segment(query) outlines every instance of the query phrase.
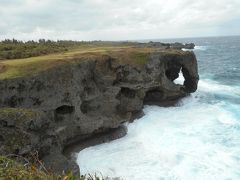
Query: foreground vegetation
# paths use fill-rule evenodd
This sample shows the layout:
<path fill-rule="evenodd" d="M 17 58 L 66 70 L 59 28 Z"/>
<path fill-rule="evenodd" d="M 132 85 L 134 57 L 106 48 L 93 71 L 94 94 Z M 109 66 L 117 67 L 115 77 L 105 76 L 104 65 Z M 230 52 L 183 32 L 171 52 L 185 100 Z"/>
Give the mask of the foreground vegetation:
<path fill-rule="evenodd" d="M 51 180 L 101 180 L 105 179 L 103 177 L 99 177 L 96 175 L 86 175 L 78 177 L 74 176 L 71 172 L 67 173 L 62 173 L 64 174 L 59 175 L 52 173 L 47 170 L 41 165 L 39 167 L 39 163 L 38 161 L 38 165 L 29 163 L 26 159 L 24 159 L 25 163 L 21 163 L 17 162 L 14 160 L 7 157 L 1 156 L 0 157 L 0 180 L 29 180 L 27 179 L 34 180 L 46 180 L 44 179 Z"/>

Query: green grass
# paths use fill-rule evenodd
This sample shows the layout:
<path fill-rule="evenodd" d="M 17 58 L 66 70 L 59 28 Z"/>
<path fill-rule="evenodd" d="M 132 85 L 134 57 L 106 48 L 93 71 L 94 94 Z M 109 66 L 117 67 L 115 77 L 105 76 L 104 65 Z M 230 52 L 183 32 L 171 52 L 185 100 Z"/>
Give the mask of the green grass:
<path fill-rule="evenodd" d="M 113 51 L 116 49 L 122 48 L 120 47 L 103 47 L 99 48 L 91 47 L 86 48 L 87 47 L 83 48 L 75 49 L 74 50 L 67 52 L 63 53 L 59 53 L 48 55 L 23 59 L 7 60 L 1 60 L 0 63 L 1 67 L 5 67 L 3 71 L 2 72 L 0 68 L 0 79 L 8 79 L 26 76 L 38 74 L 38 73 L 63 64 L 71 62 L 71 60 L 77 60 L 75 59 L 83 60 L 87 58 L 85 57 L 95 57 L 108 52 L 106 51 Z"/>
<path fill-rule="evenodd" d="M 28 127 L 30 122 L 33 120 L 38 118 L 39 114 L 39 113 L 30 109 L 16 108 L 0 108 L 0 120 L 1 118 L 3 124 L 5 124 L 10 127 L 13 126 L 18 128 L 1 128 L 0 126 L 0 136 L 5 138 L 4 139 L 4 143 L 0 145 L 0 154 L 2 154 L 14 152 L 18 149 L 21 149 L 22 147 L 26 147 L 30 142 L 28 135 L 21 130 L 20 127 L 23 128 Z"/>
<path fill-rule="evenodd" d="M 32 119 L 37 117 L 38 116 L 39 116 L 38 112 L 31 109 L 17 108 L 0 108 L 0 118 L 3 119 L 8 119 L 13 120 L 13 119 L 17 122 L 15 123 L 19 123 L 19 124 L 24 122 L 25 121 L 32 120 Z"/>
<path fill-rule="evenodd" d="M 0 108 L 0 115 L 8 115 L 15 114 L 13 115 L 20 113 L 24 115 L 25 116 L 24 118 L 28 117 L 32 117 L 32 116 L 36 115 L 36 111 L 35 113 L 34 111 L 30 109 L 18 108 Z"/>
<path fill-rule="evenodd" d="M 39 73 L 64 64 L 74 62 L 79 62 L 90 59 L 97 59 L 104 55 L 109 55 L 117 59 L 119 63 L 124 64 L 129 64 L 138 66 L 142 66 L 148 62 L 148 57 L 151 52 L 160 51 L 156 48 L 141 48 L 130 45 L 113 46 L 109 46 L 103 45 L 98 47 L 96 46 L 90 46 L 82 46 L 71 50 L 71 51 L 42 56 L 27 58 L 23 59 L 7 60 L 0 60 L 0 80 L 20 77 L 31 76 L 35 75 Z M 163 53 L 171 53 L 173 54 L 186 53 L 174 50 L 167 50 L 169 51 L 164 50 Z"/>
<path fill-rule="evenodd" d="M 74 179 L 84 180 L 84 177 L 79 177 L 73 176 L 71 172 L 64 174 L 59 175 L 52 173 L 50 173 L 45 170 L 41 170 L 35 165 L 31 164 L 28 162 L 24 165 L 4 156 L 0 156 L 0 178 L 1 180 L 16 179 L 30 179 L 43 180 L 47 179 L 52 180 L 76 180 Z"/>
<path fill-rule="evenodd" d="M 71 172 L 67 173 L 64 173 L 60 175 L 54 173 L 48 172 L 43 166 L 41 171 L 38 166 L 37 166 L 26 161 L 24 165 L 14 160 L 4 156 L 0 156 L 0 179 L 3 180 L 30 180 L 101 180 L 105 179 L 96 175 L 86 175 L 78 177 L 74 176 Z"/>
<path fill-rule="evenodd" d="M 3 156 L 0 156 L 0 179 L 32 179 L 36 178 L 41 179 L 46 179 L 46 175 L 45 173 L 40 171 L 36 168 L 33 166 L 25 166 L 13 160 Z"/>
<path fill-rule="evenodd" d="M 28 58 L 24 59 L 8 60 L 4 60 L 0 61 L 0 64 L 6 68 L 3 72 L 0 72 L 0 79 L 8 79 L 26 76 L 38 74 L 38 73 L 49 69 L 57 66 L 62 65 L 68 62 L 68 64 L 71 60 L 76 59 L 84 60 L 84 57 L 97 56 L 98 56 L 110 50 L 110 51 L 115 48 L 109 47 L 106 47 L 102 48 L 88 48 L 86 49 L 84 48 L 64 53 L 59 53 L 50 55 L 35 57 Z"/>

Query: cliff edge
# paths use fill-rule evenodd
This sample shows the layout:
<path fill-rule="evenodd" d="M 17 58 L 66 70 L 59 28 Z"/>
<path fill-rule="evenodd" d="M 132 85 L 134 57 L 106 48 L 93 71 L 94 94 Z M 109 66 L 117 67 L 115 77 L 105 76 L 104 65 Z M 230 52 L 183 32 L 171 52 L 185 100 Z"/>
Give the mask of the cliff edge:
<path fill-rule="evenodd" d="M 142 109 L 145 104 L 155 104 L 163 106 L 173 105 L 182 97 L 196 91 L 199 77 L 196 58 L 193 52 L 173 49 L 167 49 L 156 47 L 145 47 L 141 46 L 117 47 L 85 48 L 74 52 L 70 52 L 56 55 L 31 58 L 20 60 L 0 60 L 0 155 L 16 154 L 23 156 L 27 156 L 34 151 L 38 151 L 39 157 L 45 162 L 46 166 L 54 171 L 59 172 L 70 169 L 79 172 L 78 165 L 63 155 L 63 151 L 70 146 L 99 133 L 107 132 L 122 126 L 123 123 L 131 121 L 141 114 Z M 181 70 L 185 80 L 184 84 L 180 85 L 173 82 L 179 75 Z"/>

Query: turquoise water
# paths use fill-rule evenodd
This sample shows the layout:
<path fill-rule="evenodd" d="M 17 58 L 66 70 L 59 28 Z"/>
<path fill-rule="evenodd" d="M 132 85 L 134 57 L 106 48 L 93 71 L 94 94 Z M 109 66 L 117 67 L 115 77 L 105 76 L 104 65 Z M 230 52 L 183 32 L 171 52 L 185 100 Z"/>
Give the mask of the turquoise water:
<path fill-rule="evenodd" d="M 146 115 L 140 119 L 128 125 L 128 134 L 124 137 L 115 141 L 84 149 L 78 155 L 78 162 L 81 166 L 81 173 L 93 173 L 97 172 L 110 177 L 121 177 L 121 179 L 145 179 L 149 180 L 162 179 L 233 179 L 240 180 L 240 37 L 222 37 L 218 38 L 177 39 L 173 41 L 193 42 L 197 45 L 194 51 L 198 60 L 200 78 L 198 90 L 190 96 L 181 100 L 178 107 L 163 108 L 156 106 L 145 106 L 144 111 Z M 181 83 L 182 77 L 175 81 Z M 168 42 L 174 40 L 165 40 Z"/>

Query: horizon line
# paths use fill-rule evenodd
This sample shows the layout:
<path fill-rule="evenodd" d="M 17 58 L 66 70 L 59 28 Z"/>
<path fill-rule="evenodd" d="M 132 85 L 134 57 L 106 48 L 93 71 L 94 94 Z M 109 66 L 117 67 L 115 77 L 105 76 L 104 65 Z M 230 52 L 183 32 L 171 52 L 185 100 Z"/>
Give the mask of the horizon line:
<path fill-rule="evenodd" d="M 12 38 L 10 38 L 0 39 L 0 43 L 1 42 L 5 40 L 14 40 L 12 39 L 19 41 L 27 42 L 28 41 L 36 41 L 34 42 L 41 40 L 41 39 L 55 41 L 66 41 L 87 42 L 101 41 L 104 42 L 125 42 L 144 41 L 161 40 L 166 40 L 183 39 L 195 39 L 208 38 L 212 38 L 229 37 L 236 37 L 240 36 L 240 34 L 236 35 L 218 35 L 202 36 L 198 36 L 180 37 L 175 37 L 157 38 L 151 38 L 137 39 L 119 40 L 103 40 L 99 39 L 93 40 L 82 40 L 64 39 L 57 39 L 55 40 L 47 38 L 40 38 L 36 40 L 31 39 L 27 40 L 23 40 Z"/>

